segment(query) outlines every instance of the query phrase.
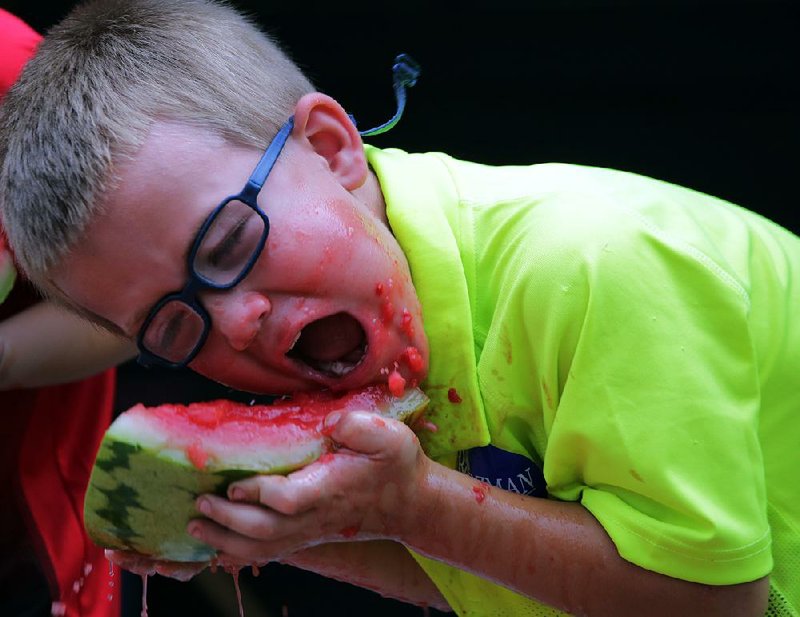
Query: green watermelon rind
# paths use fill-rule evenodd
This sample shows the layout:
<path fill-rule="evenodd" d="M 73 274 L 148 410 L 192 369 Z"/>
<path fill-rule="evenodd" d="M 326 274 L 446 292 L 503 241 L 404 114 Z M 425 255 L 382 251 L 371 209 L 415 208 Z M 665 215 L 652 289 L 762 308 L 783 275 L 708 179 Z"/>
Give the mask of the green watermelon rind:
<path fill-rule="evenodd" d="M 0 246 L 0 304 L 4 302 L 14 285 L 16 278 L 16 270 L 14 267 L 9 254 L 3 251 L 1 244 Z"/>
<path fill-rule="evenodd" d="M 182 451 L 150 448 L 131 442 L 125 430 L 116 428 L 124 424 L 123 413 L 108 430 L 100 446 L 84 500 L 84 523 L 90 538 L 100 547 L 136 552 L 156 559 L 177 562 L 208 562 L 217 555 L 213 548 L 192 538 L 186 531 L 189 521 L 201 516 L 195 506 L 198 495 L 210 493 L 224 496 L 228 485 L 233 481 L 259 474 L 287 474 L 316 460 L 328 449 L 326 437 L 313 435 L 300 447 L 293 448 L 280 464 L 273 460 L 256 469 L 237 468 L 199 469 L 192 465 Z M 413 423 L 427 405 L 428 397 L 418 389 L 409 389 L 401 399 L 394 399 L 387 409 L 380 411 L 383 416 Z M 170 490 L 158 490 L 158 487 L 171 487 Z"/>
<path fill-rule="evenodd" d="M 188 562 L 208 561 L 216 555 L 214 549 L 188 535 L 186 528 L 190 520 L 201 515 L 195 508 L 195 500 L 199 495 L 208 493 L 223 495 L 231 482 L 261 473 L 286 474 L 315 460 L 323 451 L 321 442 L 317 452 L 292 465 L 265 470 L 232 469 L 202 472 L 187 462 L 177 465 L 174 456 L 135 446 L 112 437 L 103 439 L 91 477 L 84 508 L 85 526 L 92 540 L 101 547 L 135 552 L 173 561 Z M 152 491 L 153 486 L 175 487 L 166 496 L 163 491 Z M 124 457 L 120 457 L 121 450 L 127 452 Z M 123 458 L 120 465 L 112 463 Z"/>

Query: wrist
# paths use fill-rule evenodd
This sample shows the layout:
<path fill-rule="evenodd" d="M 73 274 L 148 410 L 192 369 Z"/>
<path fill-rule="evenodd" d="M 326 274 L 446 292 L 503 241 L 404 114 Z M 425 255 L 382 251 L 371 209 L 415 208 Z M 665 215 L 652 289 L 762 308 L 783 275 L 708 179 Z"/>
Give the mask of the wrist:
<path fill-rule="evenodd" d="M 397 527 L 392 539 L 412 548 L 426 545 L 426 531 L 430 529 L 432 524 L 439 520 L 445 506 L 442 502 L 442 488 L 446 486 L 447 480 L 445 476 L 452 471 L 421 453 L 421 460 L 413 485 L 413 490 L 409 492 L 408 498 L 400 505 Z"/>

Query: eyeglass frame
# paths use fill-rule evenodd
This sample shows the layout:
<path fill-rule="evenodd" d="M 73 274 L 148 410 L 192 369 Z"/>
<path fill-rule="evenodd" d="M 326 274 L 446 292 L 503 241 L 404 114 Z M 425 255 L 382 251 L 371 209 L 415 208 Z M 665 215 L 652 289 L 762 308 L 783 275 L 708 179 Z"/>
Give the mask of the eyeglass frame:
<path fill-rule="evenodd" d="M 201 290 L 208 289 L 223 291 L 235 287 L 247 276 L 260 256 L 266 243 L 270 229 L 269 216 L 258 206 L 257 199 L 294 126 L 293 115 L 278 131 L 265 150 L 242 190 L 223 199 L 208 215 L 195 236 L 189 253 L 187 266 L 189 275 L 187 282 L 181 290 L 166 294 L 153 305 L 137 334 L 136 343 L 139 350 L 138 362 L 144 366 L 160 366 L 173 369 L 185 367 L 195 358 L 206 341 L 211 329 L 211 317 L 197 296 Z M 228 203 L 236 200 L 240 201 L 254 210 L 261 218 L 264 224 L 264 230 L 255 250 L 239 274 L 231 281 L 221 284 L 212 281 L 195 271 L 194 262 L 205 235 L 219 214 Z M 172 362 L 152 352 L 145 346 L 144 336 L 153 319 L 166 304 L 175 301 L 179 301 L 188 307 L 202 319 L 203 330 L 191 352 L 181 362 Z"/>

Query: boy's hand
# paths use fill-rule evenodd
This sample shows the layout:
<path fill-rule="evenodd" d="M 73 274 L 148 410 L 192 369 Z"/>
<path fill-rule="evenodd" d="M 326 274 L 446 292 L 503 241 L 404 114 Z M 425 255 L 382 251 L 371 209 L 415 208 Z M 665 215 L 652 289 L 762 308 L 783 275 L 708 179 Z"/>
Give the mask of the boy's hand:
<path fill-rule="evenodd" d="M 405 424 L 366 412 L 336 413 L 326 417 L 325 431 L 338 447 L 337 451 L 287 476 L 259 476 L 231 484 L 228 490 L 229 500 L 206 494 L 198 499 L 198 509 L 211 520 L 198 519 L 191 522 L 188 528 L 190 534 L 216 548 L 224 558 L 247 563 L 263 563 L 277 559 L 306 547 L 329 542 L 382 538 L 397 539 L 403 536 L 417 488 L 423 483 L 430 460 L 424 455 L 415 434 Z"/>

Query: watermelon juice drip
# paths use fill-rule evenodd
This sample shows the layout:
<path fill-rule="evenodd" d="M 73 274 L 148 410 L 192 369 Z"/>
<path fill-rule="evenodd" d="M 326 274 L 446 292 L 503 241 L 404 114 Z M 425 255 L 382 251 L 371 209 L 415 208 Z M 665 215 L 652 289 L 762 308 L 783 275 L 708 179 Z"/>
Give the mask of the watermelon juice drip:
<path fill-rule="evenodd" d="M 241 589 L 239 579 L 239 568 L 230 568 L 229 571 L 233 579 L 236 596 L 238 604 L 239 613 L 239 617 L 244 617 L 244 613 L 242 597 Z"/>
<path fill-rule="evenodd" d="M 141 617 L 148 617 L 147 595 L 148 583 L 148 574 L 141 574 L 142 582 L 142 597 L 141 602 L 142 606 L 141 613 Z"/>

